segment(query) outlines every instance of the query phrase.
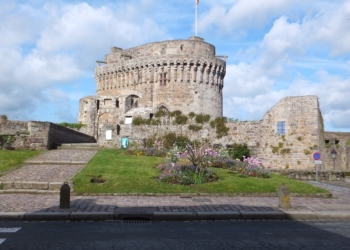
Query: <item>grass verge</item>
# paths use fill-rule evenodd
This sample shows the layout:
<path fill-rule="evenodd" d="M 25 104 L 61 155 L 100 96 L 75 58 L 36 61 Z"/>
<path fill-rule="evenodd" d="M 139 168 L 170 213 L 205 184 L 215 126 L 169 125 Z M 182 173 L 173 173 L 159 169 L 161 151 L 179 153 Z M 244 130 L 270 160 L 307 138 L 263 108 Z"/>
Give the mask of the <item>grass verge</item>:
<path fill-rule="evenodd" d="M 39 154 L 40 154 L 40 151 L 20 150 L 0 150 L 0 173 L 2 172 L 6 172 L 17 166 L 21 164 L 26 160 Z"/>
<path fill-rule="evenodd" d="M 303 182 L 287 178 L 277 174 L 272 174 L 270 179 L 249 177 L 223 169 L 216 169 L 220 180 L 217 182 L 186 186 L 182 185 L 174 185 L 161 182 L 155 179 L 159 176 L 159 171 L 154 167 L 165 159 L 160 157 L 138 156 L 123 155 L 123 150 L 105 149 L 99 151 L 83 170 L 74 177 L 74 190 L 78 193 L 160 193 L 164 194 L 169 193 L 269 193 L 277 192 L 277 188 L 283 183 L 287 185 L 292 193 L 328 193 L 328 191 Z M 90 181 L 94 178 L 106 180 L 103 184 Z"/>

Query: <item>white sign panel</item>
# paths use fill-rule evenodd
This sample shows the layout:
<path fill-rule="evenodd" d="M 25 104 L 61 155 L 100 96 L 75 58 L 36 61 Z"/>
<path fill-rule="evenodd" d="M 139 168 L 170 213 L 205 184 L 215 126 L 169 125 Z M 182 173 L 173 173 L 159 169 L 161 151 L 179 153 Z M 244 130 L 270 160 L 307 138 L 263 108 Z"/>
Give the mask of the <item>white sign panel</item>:
<path fill-rule="evenodd" d="M 313 163 L 316 164 L 322 164 L 322 161 L 318 160 L 314 160 Z"/>
<path fill-rule="evenodd" d="M 112 130 L 106 130 L 106 140 L 112 140 Z"/>
<path fill-rule="evenodd" d="M 132 124 L 132 117 L 131 116 L 127 116 L 126 118 L 125 116 L 125 124 Z"/>

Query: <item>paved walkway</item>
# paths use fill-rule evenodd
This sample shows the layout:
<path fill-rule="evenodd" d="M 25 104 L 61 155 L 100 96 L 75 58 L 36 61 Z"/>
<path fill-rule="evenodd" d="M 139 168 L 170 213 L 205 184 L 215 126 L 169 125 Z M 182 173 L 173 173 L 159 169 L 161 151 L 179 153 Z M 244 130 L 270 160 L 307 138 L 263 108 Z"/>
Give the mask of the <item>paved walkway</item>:
<path fill-rule="evenodd" d="M 0 213 L 23 212 L 48 213 L 86 212 L 93 213 L 125 213 L 138 211 L 141 213 L 145 211 L 149 212 L 164 213 L 216 213 L 255 212 L 263 214 L 270 212 L 280 212 L 277 197 L 214 197 L 210 196 L 206 197 L 200 196 L 194 197 L 182 196 L 107 196 L 101 195 L 91 196 L 71 195 L 70 209 L 59 209 L 59 202 L 60 198 L 58 194 L 9 194 L 0 192 Z M 337 183 L 323 183 L 309 182 L 312 184 L 327 189 L 333 194 L 333 198 L 319 198 L 291 197 L 291 203 L 292 207 L 289 211 L 301 212 L 308 214 L 315 212 L 319 213 L 326 212 L 332 214 L 345 212 L 347 219 L 350 219 L 350 184 L 344 183 L 339 186 L 333 185 Z M 21 180 L 34 179 L 44 181 L 53 181 L 66 179 L 73 175 L 77 170 L 74 165 L 34 165 L 29 165 L 0 178 L 0 180 L 13 180 L 17 178 Z M 93 150 L 59 150 L 55 151 L 50 151 L 30 161 L 58 160 L 67 161 L 87 161 L 97 152 Z"/>
<path fill-rule="evenodd" d="M 71 208 L 67 210 L 59 210 L 59 195 L 20 194 L 1 194 L 0 212 L 30 212 L 34 211 L 47 212 L 67 211 L 76 212 L 110 212 L 120 208 L 130 208 L 145 207 L 152 208 L 156 211 L 181 212 L 214 211 L 217 212 L 247 210 L 248 211 L 269 211 L 278 210 L 278 197 L 192 197 L 170 196 L 151 197 L 147 196 L 71 196 Z M 339 210 L 350 211 L 350 189 L 348 188 L 319 183 L 311 183 L 327 189 L 333 194 L 334 198 L 311 198 L 291 197 L 292 210 L 322 211 L 332 211 Z"/>
<path fill-rule="evenodd" d="M 51 150 L 29 160 L 20 168 L 0 177 L 0 182 L 15 183 L 10 187 L 5 189 L 15 188 L 13 189 L 25 189 L 21 183 L 22 182 L 26 182 L 26 188 L 29 183 L 33 183 L 32 187 L 34 188 L 36 182 L 47 183 L 59 182 L 62 184 L 63 182 L 68 180 L 72 177 L 81 169 L 86 165 L 89 160 L 93 157 L 97 150 L 86 150 L 73 149 L 69 150 Z"/>

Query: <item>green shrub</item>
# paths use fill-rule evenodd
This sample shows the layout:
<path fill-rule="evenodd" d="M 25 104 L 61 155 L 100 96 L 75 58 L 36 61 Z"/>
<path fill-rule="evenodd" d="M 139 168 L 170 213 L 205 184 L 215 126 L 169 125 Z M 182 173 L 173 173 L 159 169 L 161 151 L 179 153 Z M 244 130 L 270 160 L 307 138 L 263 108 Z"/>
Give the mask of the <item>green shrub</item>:
<path fill-rule="evenodd" d="M 197 114 L 195 118 L 196 123 L 203 124 L 209 121 L 210 120 L 210 116 L 211 115 L 207 114 L 199 113 L 201 114 Z"/>
<path fill-rule="evenodd" d="M 216 132 L 218 140 L 224 136 L 228 135 L 229 128 L 227 127 L 226 126 L 226 121 L 227 121 L 226 117 L 219 117 L 214 120 L 215 121 L 210 122 L 210 126 L 213 128 L 216 128 Z"/>
<path fill-rule="evenodd" d="M 174 124 L 178 125 L 182 125 L 187 123 L 188 117 L 184 115 L 183 115 L 179 114 L 181 115 L 176 115 L 175 117 Z"/>
<path fill-rule="evenodd" d="M 176 141 L 176 134 L 174 132 L 170 132 L 166 134 L 163 137 L 163 143 L 164 147 L 168 149 L 172 148 Z"/>
<path fill-rule="evenodd" d="M 4 115 L 0 115 L 0 120 L 8 120 L 8 119 L 7 115 L 3 114 Z"/>
<path fill-rule="evenodd" d="M 298 141 L 302 141 L 303 138 L 300 136 L 298 137 L 297 138 Z"/>
<path fill-rule="evenodd" d="M 281 154 L 285 154 L 290 153 L 291 149 L 289 148 L 284 148 L 280 150 L 280 152 Z"/>
<path fill-rule="evenodd" d="M 202 129 L 203 127 L 202 126 L 194 125 L 193 126 L 192 124 L 188 126 L 188 129 L 194 131 L 198 131 Z"/>
<path fill-rule="evenodd" d="M 190 112 L 188 115 L 190 119 L 192 119 L 197 115 L 193 112 Z"/>
<path fill-rule="evenodd" d="M 279 146 L 277 147 L 282 148 L 283 148 L 284 144 L 285 143 L 279 142 Z"/>
<path fill-rule="evenodd" d="M 272 147 L 272 153 L 276 154 L 277 153 L 278 155 L 280 148 L 278 147 Z"/>
<path fill-rule="evenodd" d="M 161 110 L 159 110 L 155 113 L 154 117 L 158 118 L 166 116 L 166 110 L 165 112 L 162 108 Z"/>
<path fill-rule="evenodd" d="M 132 124 L 138 126 L 144 124 L 143 118 L 141 117 L 136 117 L 132 120 Z"/>
<path fill-rule="evenodd" d="M 250 157 L 250 151 L 246 143 L 242 144 L 239 144 L 235 143 L 231 146 L 233 147 L 229 149 L 229 155 L 230 155 L 232 159 L 238 159 L 242 161 L 243 161 L 243 156 L 248 157 Z"/>
<path fill-rule="evenodd" d="M 71 123 L 64 122 L 57 124 L 64 127 L 67 127 L 75 129 L 79 129 L 84 126 L 86 126 L 86 124 L 75 123 Z"/>
<path fill-rule="evenodd" d="M 175 110 L 175 111 L 169 113 L 170 118 L 171 117 L 175 117 L 180 115 L 183 113 L 179 110 Z"/>
<path fill-rule="evenodd" d="M 307 155 L 311 154 L 311 151 L 307 149 L 304 149 L 304 154 Z"/>

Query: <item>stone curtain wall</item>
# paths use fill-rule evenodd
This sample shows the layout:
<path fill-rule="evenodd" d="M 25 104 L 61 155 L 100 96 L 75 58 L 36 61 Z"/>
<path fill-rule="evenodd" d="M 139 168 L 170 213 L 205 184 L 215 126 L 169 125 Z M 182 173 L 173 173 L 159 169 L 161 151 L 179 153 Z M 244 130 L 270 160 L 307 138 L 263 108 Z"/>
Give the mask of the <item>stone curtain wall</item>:
<path fill-rule="evenodd" d="M 137 126 L 120 124 L 120 134 L 117 136 L 116 127 L 111 126 L 112 134 L 112 140 L 106 141 L 104 133 L 102 133 L 98 140 L 101 145 L 115 147 L 120 147 L 121 137 L 129 137 L 130 141 L 141 143 L 144 138 L 149 138 L 155 135 L 160 136 L 170 132 L 174 132 L 178 134 L 186 135 L 193 140 L 201 138 L 207 138 L 214 144 L 229 145 L 235 143 L 247 143 L 254 156 L 258 157 L 264 161 L 265 166 L 271 165 L 274 169 L 292 169 L 301 170 L 306 169 L 313 170 L 314 166 L 312 162 L 312 152 L 319 150 L 319 144 L 321 135 L 320 130 L 320 124 L 323 124 L 319 109 L 319 104 L 316 96 L 304 96 L 300 97 L 288 97 L 283 99 L 265 114 L 262 120 L 258 121 L 234 122 L 230 122 L 225 125 L 229 127 L 228 135 L 218 139 L 215 130 L 212 129 L 209 124 L 205 124 L 202 130 L 195 132 L 188 130 L 189 121 L 187 125 L 169 125 L 149 126 L 145 125 Z M 277 121 L 284 121 L 286 134 L 282 135 L 277 134 Z"/>
<path fill-rule="evenodd" d="M 0 120 L 0 135 L 16 135 L 16 133 L 28 131 L 28 123 L 26 122 L 16 121 L 4 120 Z"/>
<path fill-rule="evenodd" d="M 11 135 L 10 142 L 5 145 L 5 148 L 10 149 L 24 149 L 41 150 L 50 149 L 54 143 L 72 143 L 93 142 L 97 141 L 91 136 L 48 122 L 42 122 L 32 121 L 28 122 L 10 121 L 5 122 L 1 122 L 0 131 L 0 135 Z"/>

